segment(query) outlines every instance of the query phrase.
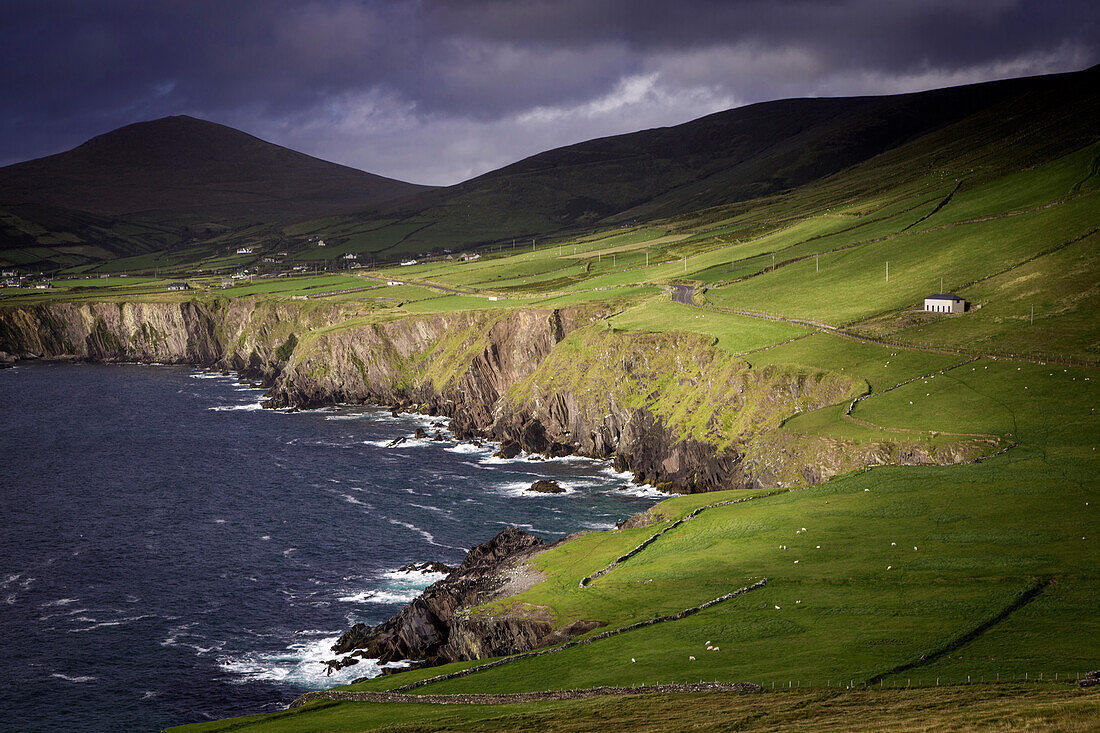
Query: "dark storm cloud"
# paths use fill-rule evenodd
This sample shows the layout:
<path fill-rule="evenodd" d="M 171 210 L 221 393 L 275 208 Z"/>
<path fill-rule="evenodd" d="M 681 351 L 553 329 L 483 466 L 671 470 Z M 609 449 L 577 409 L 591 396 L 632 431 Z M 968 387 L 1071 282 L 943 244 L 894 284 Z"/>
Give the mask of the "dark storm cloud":
<path fill-rule="evenodd" d="M 672 124 L 734 105 L 788 96 L 889 93 L 997 78 L 1082 68 L 1099 60 L 1095 0 L 1070 0 L 1056 3 L 985 0 L 688 1 L 604 0 L 414 0 L 407 2 L 252 0 L 229 2 L 206 0 L 0 0 L 0 131 L 0 163 L 60 151 L 96 134 L 133 121 L 183 113 L 218 121 L 310 153 L 385 174 L 423 182 L 449 183 L 555 145 L 657 125 Z"/>

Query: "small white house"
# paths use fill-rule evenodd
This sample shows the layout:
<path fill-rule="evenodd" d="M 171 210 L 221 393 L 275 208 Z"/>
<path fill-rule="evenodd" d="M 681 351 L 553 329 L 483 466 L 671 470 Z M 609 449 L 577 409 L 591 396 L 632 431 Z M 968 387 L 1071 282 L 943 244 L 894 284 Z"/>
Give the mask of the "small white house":
<path fill-rule="evenodd" d="M 465 253 L 461 256 L 464 261 L 475 261 L 480 259 L 480 254 L 476 253 Z"/>
<path fill-rule="evenodd" d="M 357 260 L 358 258 L 357 254 L 352 253 L 348 253 L 344 255 L 343 254 L 343 259 L 348 260 Z"/>
<path fill-rule="evenodd" d="M 240 247 L 236 249 L 236 254 L 251 254 L 254 252 L 254 248 L 250 247 Z"/>
<path fill-rule="evenodd" d="M 402 266 L 412 266 L 417 264 L 417 260 L 413 259 L 403 261 L 399 264 Z"/>
<path fill-rule="evenodd" d="M 402 281 L 392 280 L 390 280 L 386 282 L 387 286 L 400 286 L 404 284 Z"/>
<path fill-rule="evenodd" d="M 183 291 L 192 289 L 187 283 L 183 282 L 175 282 L 167 284 L 167 291 Z"/>
<path fill-rule="evenodd" d="M 960 297 L 953 294 L 936 294 L 925 297 L 923 310 L 927 312 L 954 313 L 961 313 L 965 311 L 966 301 Z"/>
<path fill-rule="evenodd" d="M 318 247 L 326 247 L 326 242 L 322 239 L 318 239 L 316 245 Z"/>

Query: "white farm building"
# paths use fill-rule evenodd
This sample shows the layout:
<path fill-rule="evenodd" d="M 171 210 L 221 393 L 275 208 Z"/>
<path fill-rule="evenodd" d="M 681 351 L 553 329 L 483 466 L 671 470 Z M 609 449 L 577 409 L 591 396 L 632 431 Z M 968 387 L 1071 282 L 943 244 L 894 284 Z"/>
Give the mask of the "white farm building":
<path fill-rule="evenodd" d="M 927 312 L 956 313 L 961 313 L 965 311 L 966 301 L 960 297 L 953 294 L 936 294 L 925 297 L 923 310 Z"/>

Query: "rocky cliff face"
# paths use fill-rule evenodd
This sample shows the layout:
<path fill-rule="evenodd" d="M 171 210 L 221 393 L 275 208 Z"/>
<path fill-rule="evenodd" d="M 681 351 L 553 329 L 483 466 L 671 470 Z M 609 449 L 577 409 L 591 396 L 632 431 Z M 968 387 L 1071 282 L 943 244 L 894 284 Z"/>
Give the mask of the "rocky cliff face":
<path fill-rule="evenodd" d="M 776 429 L 787 416 L 853 398 L 865 385 L 835 374 L 773 368 L 757 369 L 717 349 L 704 337 L 686 334 L 627 334 L 606 329 L 604 307 L 451 313 L 378 322 L 355 304 L 235 300 L 198 302 L 55 304 L 0 310 L 0 351 L 47 358 L 177 363 L 238 371 L 269 386 L 270 407 L 286 407 L 341 403 L 376 403 L 452 417 L 451 428 L 459 438 L 482 436 L 501 441 L 505 450 L 612 458 L 616 467 L 664 490 L 688 492 L 730 488 L 817 483 L 838 473 L 881 463 L 954 462 L 973 458 L 971 448 L 937 450 L 874 444 L 854 448 L 823 439 L 777 435 Z"/>
<path fill-rule="evenodd" d="M 520 611 L 489 617 L 473 617 L 462 610 L 515 592 L 514 573 L 525 573 L 522 563 L 546 547 L 542 540 L 515 528 L 508 528 L 487 542 L 473 548 L 459 567 L 444 579 L 427 588 L 424 593 L 387 621 L 374 627 L 357 624 L 342 635 L 333 649 L 335 653 L 380 659 L 382 663 L 406 659 L 421 660 L 436 664 L 524 651 L 535 648 L 551 636 L 552 626 L 545 614 Z"/>

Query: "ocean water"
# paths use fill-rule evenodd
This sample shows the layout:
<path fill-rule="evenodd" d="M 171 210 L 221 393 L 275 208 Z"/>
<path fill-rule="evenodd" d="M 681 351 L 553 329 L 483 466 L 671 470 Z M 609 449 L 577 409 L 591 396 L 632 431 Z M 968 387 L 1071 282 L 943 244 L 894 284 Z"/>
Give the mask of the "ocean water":
<path fill-rule="evenodd" d="M 152 731 L 176 724 L 279 709 L 301 693 L 378 672 L 370 661 L 325 677 L 324 661 L 335 638 L 354 622 L 378 623 L 440 576 L 396 572 L 405 563 L 438 560 L 457 565 L 468 548 L 515 524 L 550 540 L 581 529 L 602 529 L 654 503 L 658 495 L 644 490 L 620 491 L 629 477 L 613 472 L 605 463 L 576 458 L 544 461 L 494 459 L 491 446 L 416 440 L 388 449 L 389 441 L 441 422 L 424 416 L 391 417 L 385 410 L 352 406 L 294 413 L 259 409 L 262 391 L 229 377 L 179 367 L 54 364 L 28 364 L 0 371 L 0 639 L 0 731 Z M 554 477 L 569 493 L 550 496 L 523 491 L 532 480 Z"/>

